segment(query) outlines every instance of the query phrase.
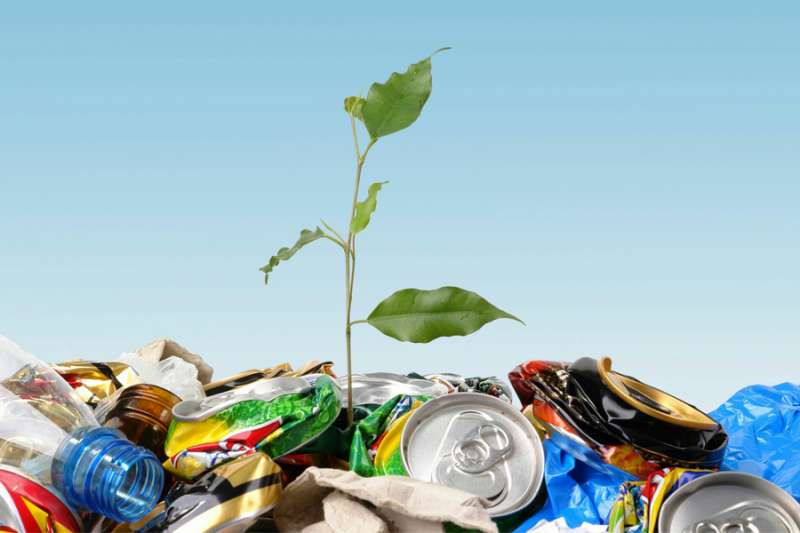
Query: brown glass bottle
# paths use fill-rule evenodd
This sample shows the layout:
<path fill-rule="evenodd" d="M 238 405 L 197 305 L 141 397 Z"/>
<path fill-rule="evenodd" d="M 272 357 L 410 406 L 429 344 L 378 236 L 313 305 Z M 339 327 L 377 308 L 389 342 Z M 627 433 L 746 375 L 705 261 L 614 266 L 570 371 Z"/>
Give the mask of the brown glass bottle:
<path fill-rule="evenodd" d="M 107 417 L 104 426 L 118 429 L 132 442 L 153 452 L 162 463 L 167 459 L 164 449 L 168 429 L 172 420 L 172 408 L 182 400 L 164 388 L 147 384 L 132 385 L 123 390 Z M 110 533 L 120 526 L 123 531 L 127 529 L 111 519 L 94 514 L 84 516 L 84 522 L 91 533 Z M 162 495 L 162 500 L 175 481 L 168 475 Z"/>
<path fill-rule="evenodd" d="M 165 389 L 154 385 L 144 384 L 129 386 L 120 395 L 115 405 L 109 413 L 104 426 L 118 429 L 130 440 L 136 444 L 152 451 L 162 463 L 167 459 L 164 449 L 165 441 L 172 418 L 172 408 L 182 400 L 177 396 Z"/>

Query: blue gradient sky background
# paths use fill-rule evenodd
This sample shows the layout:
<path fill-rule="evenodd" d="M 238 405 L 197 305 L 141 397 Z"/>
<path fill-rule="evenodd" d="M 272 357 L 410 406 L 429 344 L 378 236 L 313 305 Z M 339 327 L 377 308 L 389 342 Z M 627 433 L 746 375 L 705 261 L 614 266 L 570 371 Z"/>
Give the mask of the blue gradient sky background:
<path fill-rule="evenodd" d="M 365 166 L 365 184 L 387 180 L 371 225 L 360 238 L 354 318 L 364 318 L 378 301 L 400 288 L 458 285 L 475 291 L 528 323 L 494 322 L 473 336 L 417 345 L 397 343 L 362 324 L 354 333 L 355 370 L 506 375 L 521 360 L 612 356 L 616 368 L 711 410 L 747 383 L 800 382 L 800 180 L 800 4 L 791 2 L 592 2 L 212 3 L 195 1 L 163 3 L 5 3 L 0 9 L 0 332 L 50 362 L 79 357 L 108 360 L 161 336 L 171 337 L 215 366 L 217 378 L 248 368 L 331 358 L 344 373 L 342 255 L 330 242 L 321 241 L 278 267 L 267 289 L 258 270 L 278 248 L 293 244 L 300 229 L 315 226 L 319 217 L 345 228 L 355 173 L 352 140 L 341 100 L 447 45 L 454 50 L 435 56 L 433 95 L 416 125 L 376 144 Z"/>

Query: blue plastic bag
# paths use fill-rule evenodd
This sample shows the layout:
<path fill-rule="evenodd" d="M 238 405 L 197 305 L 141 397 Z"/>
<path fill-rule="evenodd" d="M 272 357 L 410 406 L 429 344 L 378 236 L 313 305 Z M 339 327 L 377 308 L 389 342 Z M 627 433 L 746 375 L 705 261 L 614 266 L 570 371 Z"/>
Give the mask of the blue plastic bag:
<path fill-rule="evenodd" d="M 549 439 L 543 442 L 546 460 L 545 465 L 545 482 L 548 493 L 548 498 L 542 509 L 527 520 L 515 531 L 526 532 L 543 519 L 550 521 L 563 516 L 569 527 L 574 528 L 585 522 L 592 524 L 606 524 L 610 510 L 616 499 L 621 481 L 599 471 L 583 462 L 577 460 L 571 455 L 562 450 Z"/>
<path fill-rule="evenodd" d="M 756 385 L 743 388 L 717 409 L 708 414 L 724 426 L 729 436 L 729 440 L 722 470 L 740 471 L 756 475 L 774 483 L 785 490 L 800 502 L 800 386 L 788 382 L 772 387 Z"/>

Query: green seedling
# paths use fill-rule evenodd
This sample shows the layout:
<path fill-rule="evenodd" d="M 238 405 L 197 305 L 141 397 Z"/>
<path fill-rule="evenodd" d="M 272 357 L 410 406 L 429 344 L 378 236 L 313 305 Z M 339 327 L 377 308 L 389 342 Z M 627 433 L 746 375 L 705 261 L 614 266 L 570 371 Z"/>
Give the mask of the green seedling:
<path fill-rule="evenodd" d="M 357 161 L 354 196 L 350 212 L 350 221 L 346 239 L 321 220 L 329 234 L 317 227 L 314 231 L 303 229 L 299 239 L 291 248 L 281 248 L 261 270 L 267 283 L 271 272 L 280 262 L 288 260 L 303 247 L 320 239 L 331 240 L 343 249 L 345 258 L 346 288 L 346 315 L 345 330 L 348 383 L 348 423 L 353 423 L 351 345 L 351 325 L 367 323 L 389 337 L 405 342 L 426 343 L 441 337 L 469 335 L 495 319 L 506 318 L 522 322 L 512 315 L 499 309 L 477 294 L 457 287 L 444 287 L 434 290 L 405 289 L 396 292 L 378 304 L 366 319 L 351 321 L 351 310 L 355 277 L 356 252 L 355 247 L 356 236 L 366 229 L 377 206 L 377 195 L 388 182 L 373 183 L 368 189 L 367 197 L 359 202 L 358 197 L 362 168 L 370 149 L 382 138 L 407 128 L 417 120 L 432 91 L 431 58 L 438 52 L 449 48 L 444 48 L 419 62 L 411 65 L 405 73 L 392 73 L 386 83 L 373 83 L 365 100 L 361 95 L 344 98 L 344 106 L 351 123 Z M 359 147 L 356 121 L 362 122 L 371 138 L 362 154 Z"/>

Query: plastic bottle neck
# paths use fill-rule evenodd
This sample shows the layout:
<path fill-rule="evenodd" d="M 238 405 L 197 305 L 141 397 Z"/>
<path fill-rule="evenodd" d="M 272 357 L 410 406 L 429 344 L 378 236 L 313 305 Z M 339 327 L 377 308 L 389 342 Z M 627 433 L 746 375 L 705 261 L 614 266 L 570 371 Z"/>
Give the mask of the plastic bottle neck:
<path fill-rule="evenodd" d="M 157 503 L 164 483 L 162 466 L 153 453 L 130 442 L 118 430 L 111 428 L 83 428 L 73 433 L 62 445 L 53 464 L 53 483 L 62 493 L 69 504 L 79 509 L 86 509 L 101 514 L 118 522 L 134 522 L 145 516 Z"/>

